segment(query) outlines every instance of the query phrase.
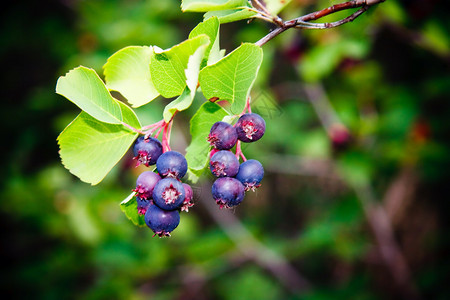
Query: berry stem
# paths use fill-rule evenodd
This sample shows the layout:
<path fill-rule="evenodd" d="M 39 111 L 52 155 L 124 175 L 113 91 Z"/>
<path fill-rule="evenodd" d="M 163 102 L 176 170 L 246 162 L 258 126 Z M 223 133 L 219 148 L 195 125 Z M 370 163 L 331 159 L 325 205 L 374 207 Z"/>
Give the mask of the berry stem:
<path fill-rule="evenodd" d="M 169 145 L 171 134 L 173 123 L 173 119 L 171 119 L 168 124 L 167 139 L 167 144 Z"/>
<path fill-rule="evenodd" d="M 146 138 L 153 135 L 153 133 L 156 139 L 163 131 L 162 144 L 163 148 L 163 152 L 170 151 L 171 149 L 169 144 L 171 131 L 173 123 L 173 119 L 177 112 L 175 112 L 172 116 L 170 120 L 167 122 L 163 119 L 155 123 L 142 127 L 141 130 L 145 130 L 144 131 L 136 131 L 138 132 L 145 135 L 145 139 Z M 157 133 L 155 135 L 154 132 L 155 132 Z"/>
<path fill-rule="evenodd" d="M 159 136 L 164 127 L 164 126 L 157 129 L 159 129 L 155 135 L 156 138 Z"/>
<path fill-rule="evenodd" d="M 244 109 L 244 113 L 245 113 L 245 109 L 246 111 L 247 109 L 248 113 L 251 113 L 251 99 L 249 96 L 246 101 L 246 105 Z"/>
<path fill-rule="evenodd" d="M 166 124 L 164 120 L 162 120 L 153 124 L 148 125 L 142 128 L 142 129 L 147 130 L 145 133 L 145 138 L 147 138 L 152 135 L 157 130 L 158 130 L 157 135 L 156 133 L 155 137 L 159 137 L 158 136 L 161 131 L 161 130 L 165 125 Z"/>
<path fill-rule="evenodd" d="M 121 122 L 122 125 L 127 128 L 134 132 L 141 134 L 145 134 L 144 133 L 142 130 L 137 129 L 130 125 L 124 122 Z"/>
<path fill-rule="evenodd" d="M 162 144 L 163 148 L 163 152 L 166 152 L 171 150 L 169 143 L 169 138 L 168 134 L 169 130 L 169 125 L 173 122 L 171 121 L 165 125 L 163 131 Z"/>
<path fill-rule="evenodd" d="M 145 131 L 152 128 L 158 128 L 162 126 L 164 126 L 165 122 L 164 120 L 161 120 L 157 122 L 143 127 L 142 126 L 141 130 Z"/>
<path fill-rule="evenodd" d="M 242 158 L 244 162 L 247 161 L 247 160 L 242 151 L 241 146 L 241 142 L 239 139 L 236 143 L 236 153 L 235 155 L 238 160 L 239 160 L 240 156 Z"/>

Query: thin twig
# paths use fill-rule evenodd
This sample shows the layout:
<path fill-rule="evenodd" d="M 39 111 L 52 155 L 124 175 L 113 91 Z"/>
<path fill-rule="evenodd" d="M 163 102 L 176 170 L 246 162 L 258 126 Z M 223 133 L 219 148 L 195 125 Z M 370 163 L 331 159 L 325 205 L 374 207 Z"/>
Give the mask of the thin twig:
<path fill-rule="evenodd" d="M 386 267 L 391 273 L 392 278 L 396 284 L 399 292 L 405 296 L 405 299 L 420 299 L 415 288 L 412 283 L 412 278 L 410 269 L 404 256 L 396 240 L 390 219 L 383 206 L 376 200 L 371 186 L 367 185 L 363 185 L 361 186 L 352 186 L 355 192 L 362 205 L 367 220 L 372 230 L 378 245 L 379 252 Z"/>
<path fill-rule="evenodd" d="M 255 43 L 256 45 L 261 46 L 288 29 L 292 28 L 313 29 L 326 29 L 336 27 L 352 21 L 354 20 L 366 11 L 370 6 L 386 1 L 384 0 L 354 0 L 330 6 L 330 7 L 284 22 L 278 18 L 278 22 L 274 21 L 278 26 L 277 28 L 272 31 Z M 361 8 L 344 19 L 329 23 L 310 23 L 309 21 L 316 20 L 336 12 L 354 8 L 358 8 L 359 7 Z"/>
<path fill-rule="evenodd" d="M 258 0 L 253 0 L 253 1 L 256 5 L 257 6 L 258 6 L 261 11 L 262 12 L 267 16 L 271 16 L 271 12 L 267 10 L 267 8 Z"/>
<path fill-rule="evenodd" d="M 355 19 L 366 11 L 367 11 L 369 7 L 368 6 L 364 6 L 354 13 L 347 17 L 338 21 L 333 22 L 329 23 L 305 23 L 309 25 L 299 24 L 294 27 L 298 28 L 319 29 L 327 29 L 337 27 L 350 22 L 354 21 Z"/>
<path fill-rule="evenodd" d="M 328 133 L 333 124 L 341 124 L 337 114 L 333 108 L 328 98 L 322 85 L 318 84 L 304 84 L 303 89 L 305 94 L 315 111 L 322 125 Z"/>
<path fill-rule="evenodd" d="M 272 13 L 268 10 L 266 6 L 258 0 L 253 0 L 254 3 L 257 8 L 257 12 L 261 15 L 265 16 L 265 17 L 270 20 L 267 21 L 275 24 L 278 26 L 282 26 L 283 24 L 283 20 L 279 17 L 276 15 L 272 15 Z"/>
<path fill-rule="evenodd" d="M 418 299 L 418 296 L 411 282 L 412 277 L 406 260 L 402 253 L 395 237 L 390 219 L 383 206 L 379 204 L 375 197 L 372 187 L 368 184 L 360 185 L 353 184 L 347 183 L 354 191 L 363 208 L 367 221 L 373 232 L 374 237 L 378 244 L 378 248 L 382 259 L 386 267 L 390 272 L 394 281 L 398 285 L 398 290 L 404 294 L 409 299 Z M 329 103 L 326 105 L 314 105 L 327 98 L 323 88 L 317 87 L 311 91 L 305 90 L 306 94 L 313 106 L 324 128 L 328 131 L 329 119 L 334 119 L 335 122 L 340 122 L 335 111 Z"/>

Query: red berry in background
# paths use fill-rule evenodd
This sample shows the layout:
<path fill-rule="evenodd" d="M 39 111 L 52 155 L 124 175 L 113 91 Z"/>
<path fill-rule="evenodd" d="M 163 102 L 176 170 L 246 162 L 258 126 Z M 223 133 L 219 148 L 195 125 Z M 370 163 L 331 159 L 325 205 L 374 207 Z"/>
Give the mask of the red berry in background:
<path fill-rule="evenodd" d="M 235 125 L 237 135 L 239 140 L 243 142 L 249 143 L 250 142 L 254 142 L 260 139 L 264 135 L 265 131 L 265 122 L 263 118 L 259 115 L 255 113 L 247 113 L 240 117 Z"/>
<path fill-rule="evenodd" d="M 337 123 L 331 126 L 328 131 L 328 134 L 330 138 L 332 145 L 333 149 L 336 151 L 341 151 L 347 149 L 350 145 L 353 139 L 353 138 L 350 132 L 344 125 Z"/>

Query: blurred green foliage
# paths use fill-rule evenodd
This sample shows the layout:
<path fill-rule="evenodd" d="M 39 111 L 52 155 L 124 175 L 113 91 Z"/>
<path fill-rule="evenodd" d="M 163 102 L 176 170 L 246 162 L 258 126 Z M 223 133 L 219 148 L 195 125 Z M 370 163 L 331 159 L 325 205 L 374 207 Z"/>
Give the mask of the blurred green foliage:
<path fill-rule="evenodd" d="M 395 236 L 410 268 L 417 294 L 426 299 L 448 299 L 450 292 L 447 283 L 450 271 L 448 230 L 450 147 L 450 92 L 450 25 L 447 1 L 390 0 L 372 8 L 352 23 L 326 31 L 287 31 L 263 47 L 264 61 L 253 93 L 254 111 L 266 118 L 267 132 L 258 146 L 251 144 L 243 148 L 245 155 L 262 161 L 267 171 L 262 187 L 232 213 L 263 247 L 255 247 L 220 226 L 202 201 L 210 201 L 209 178 L 194 187 L 197 204 L 189 214 L 183 214 L 181 223 L 170 239 L 153 238 L 150 230 L 134 226 L 121 212 L 119 204 L 129 193 L 140 170 L 132 167 L 128 155 L 100 185 L 92 187 L 73 177 L 59 162 L 56 136 L 78 112 L 77 108 L 54 92 L 57 77 L 80 64 L 94 68 L 101 74 L 103 65 L 111 54 L 128 45 L 156 45 L 165 49 L 187 38 L 187 34 L 202 18 L 201 14 L 181 13 L 178 1 L 99 1 L 23 1 L 7 3 L 1 17 L 2 108 L 0 112 L 3 128 L 0 217 L 3 235 L 0 253 L 3 259 L 1 289 L 13 298 L 54 299 L 393 299 L 405 298 L 379 255 L 359 191 L 369 187 L 377 204 L 383 204 L 391 215 Z M 229 52 L 243 42 L 255 42 L 269 31 L 270 27 L 260 21 L 225 24 L 221 29 L 221 46 Z M 307 289 L 291 287 L 267 266 L 279 264 L 262 250 L 269 249 L 310 282 Z M 199 102 L 192 108 L 176 116 L 172 147 L 183 152 L 189 137 L 188 122 Z M 330 1 L 293 1 L 281 17 L 288 19 L 328 6 Z M 163 104 L 155 103 L 138 110 L 142 120 L 155 121 L 161 118 Z M 323 19 L 330 22 L 347 14 L 341 12 Z M 387 192 L 400 185 L 402 193 L 388 196 Z M 395 211 L 389 203 L 400 205 Z M 257 252 L 242 253 L 242 248 Z"/>

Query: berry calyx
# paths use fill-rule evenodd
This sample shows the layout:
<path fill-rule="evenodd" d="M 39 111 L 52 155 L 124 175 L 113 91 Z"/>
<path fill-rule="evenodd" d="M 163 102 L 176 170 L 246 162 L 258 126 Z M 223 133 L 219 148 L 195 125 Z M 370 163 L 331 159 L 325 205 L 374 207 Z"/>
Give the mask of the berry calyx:
<path fill-rule="evenodd" d="M 240 181 L 244 185 L 245 191 L 251 190 L 253 191 L 260 186 L 260 183 L 264 175 L 264 170 L 262 165 L 258 160 L 251 159 L 244 162 L 240 165 L 239 170 L 235 178 Z"/>
<path fill-rule="evenodd" d="M 235 128 L 231 125 L 225 122 L 220 121 L 213 124 L 207 139 L 210 144 L 215 148 L 221 150 L 228 150 L 232 148 L 236 144 L 237 140 L 237 136 Z"/>
<path fill-rule="evenodd" d="M 216 153 L 211 157 L 210 162 L 210 169 L 214 176 L 219 177 L 234 177 L 237 173 L 239 169 L 239 162 L 235 155 L 231 151 L 225 150 L 221 150 Z"/>
<path fill-rule="evenodd" d="M 187 170 L 187 162 L 184 156 L 180 153 L 176 151 L 167 151 L 161 155 L 158 159 L 156 163 L 156 167 L 159 174 L 163 177 L 170 177 L 180 179 L 186 174 Z"/>
<path fill-rule="evenodd" d="M 170 233 L 179 225 L 180 219 L 179 211 L 175 210 L 170 211 L 164 210 L 155 205 L 150 205 L 147 210 L 144 217 L 145 222 L 148 227 L 154 232 L 154 236 L 158 235 L 159 237 L 170 236 Z"/>
<path fill-rule="evenodd" d="M 234 178 L 230 177 L 221 177 L 214 182 L 212 186 L 212 195 L 214 199 L 221 209 L 224 208 L 230 208 L 238 205 L 242 202 L 245 193 L 243 184 L 238 180 Z"/>
<path fill-rule="evenodd" d="M 139 197 L 136 197 L 137 205 L 137 210 L 139 215 L 144 215 L 146 212 L 148 207 L 152 204 L 152 200 L 146 200 Z"/>
<path fill-rule="evenodd" d="M 139 175 L 136 181 L 136 188 L 132 190 L 136 193 L 136 196 L 142 199 L 147 200 L 152 198 L 152 197 L 153 190 L 157 182 L 161 180 L 161 178 L 158 174 L 151 171 L 145 171 Z"/>
<path fill-rule="evenodd" d="M 183 203 L 185 199 L 185 191 L 183 186 L 181 182 L 176 179 L 167 177 L 168 178 L 161 179 L 156 185 L 153 191 L 153 200 L 156 205 L 162 209 L 167 210 L 174 210 L 179 208 Z"/>
<path fill-rule="evenodd" d="M 185 211 L 188 212 L 190 207 L 191 207 L 194 205 L 193 200 L 193 191 L 190 185 L 186 184 L 187 183 L 182 183 L 185 193 L 185 198 L 183 202 L 181 207 L 181 211 Z"/>
<path fill-rule="evenodd" d="M 135 141 L 133 148 L 134 159 L 137 161 L 137 167 L 141 164 L 147 166 L 154 165 L 159 157 L 163 152 L 162 144 L 158 139 L 151 137 L 145 138 L 142 136 Z"/>
<path fill-rule="evenodd" d="M 254 113 L 246 113 L 240 117 L 235 125 L 236 132 L 239 140 L 243 142 L 247 142 L 247 143 L 256 141 L 260 139 L 264 135 L 265 131 L 265 122 L 263 118 L 259 115 Z"/>

